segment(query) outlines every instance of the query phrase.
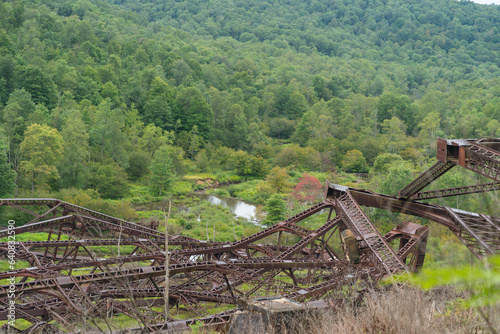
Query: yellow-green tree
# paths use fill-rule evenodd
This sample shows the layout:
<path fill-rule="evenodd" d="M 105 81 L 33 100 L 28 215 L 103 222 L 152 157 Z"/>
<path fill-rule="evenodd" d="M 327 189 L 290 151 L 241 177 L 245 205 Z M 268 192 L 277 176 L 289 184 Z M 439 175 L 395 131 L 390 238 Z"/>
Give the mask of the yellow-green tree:
<path fill-rule="evenodd" d="M 22 156 L 21 165 L 21 171 L 30 179 L 32 191 L 35 191 L 35 185 L 39 186 L 44 184 L 50 179 L 57 179 L 59 176 L 56 166 L 57 161 L 61 158 L 63 151 L 63 146 L 64 140 L 57 130 L 44 125 L 33 124 L 26 129 L 25 137 L 20 146 Z"/>
<path fill-rule="evenodd" d="M 441 119 L 438 112 L 430 112 L 422 121 L 419 125 L 420 129 L 421 127 L 420 135 L 422 139 L 429 139 L 429 146 L 433 149 L 435 149 L 436 145 L 437 132 L 439 130 Z"/>
<path fill-rule="evenodd" d="M 151 187 L 154 192 L 159 196 L 170 193 L 173 185 L 175 181 L 175 177 L 173 169 L 173 161 L 170 155 L 169 149 L 167 145 L 164 145 L 159 148 L 154 157 L 149 167 L 152 173 L 151 178 Z"/>
<path fill-rule="evenodd" d="M 277 193 L 285 193 L 290 191 L 292 185 L 290 181 L 290 177 L 287 172 L 285 168 L 281 168 L 276 165 L 269 173 L 266 178 L 266 181 L 271 188 Z"/>
<path fill-rule="evenodd" d="M 360 173 L 367 172 L 368 170 L 368 166 L 365 158 L 362 153 L 358 150 L 354 149 L 347 152 L 342 161 L 342 166 L 345 171 L 350 172 L 355 172 Z"/>

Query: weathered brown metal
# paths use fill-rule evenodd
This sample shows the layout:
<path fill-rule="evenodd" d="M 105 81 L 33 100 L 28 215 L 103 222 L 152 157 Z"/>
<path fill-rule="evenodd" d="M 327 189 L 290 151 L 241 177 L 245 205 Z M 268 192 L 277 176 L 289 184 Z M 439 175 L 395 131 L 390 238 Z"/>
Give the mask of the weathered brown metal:
<path fill-rule="evenodd" d="M 258 296 L 281 295 L 293 300 L 307 302 L 334 296 L 360 280 L 377 280 L 385 275 L 405 271 L 419 271 L 424 263 L 429 227 L 409 222 L 401 223 L 383 237 L 362 210 L 361 206 L 373 207 L 429 219 L 447 227 L 479 258 L 500 252 L 500 218 L 422 202 L 417 200 L 495 190 L 499 188 L 500 139 L 460 140 L 447 141 L 438 138 L 437 151 L 438 163 L 401 190 L 398 197 L 327 183 L 324 201 L 282 222 L 235 242 L 209 242 L 181 236 L 169 236 L 169 245 L 177 248 L 170 251 L 168 308 L 181 308 L 197 318 L 189 320 L 177 320 L 171 316 L 165 317 L 164 287 L 165 283 L 165 235 L 155 229 L 119 219 L 56 199 L 1 199 L 0 204 L 34 216 L 32 220 L 15 228 L 16 235 L 47 231 L 47 241 L 21 241 L 9 244 L 15 246 L 18 258 L 28 261 L 30 267 L 0 274 L 0 279 L 14 276 L 22 279 L 14 285 L 17 293 L 16 316 L 32 323 L 26 332 L 74 332 L 79 327 L 88 329 L 88 324 L 81 322 L 86 317 L 105 318 L 110 314 L 121 313 L 143 325 L 128 332 L 156 331 L 183 328 L 196 323 L 223 330 L 240 300 Z M 421 192 L 428 185 L 456 164 L 493 179 L 495 183 Z M 348 228 L 352 233 L 351 247 L 356 247 L 360 257 L 359 264 L 350 263 L 345 254 L 333 250 L 341 247 L 333 236 Z M 323 213 L 328 216 L 325 223 L 315 230 L 300 225 L 310 216 Z M 10 285 L 2 285 L 0 289 L 0 321 L 7 318 L 7 295 Z M 9 242 L 0 242 L 0 257 L 8 255 Z M 217 308 L 222 305 L 233 310 L 212 315 L 209 308 Z M 389 243 L 398 242 L 400 247 L 395 252 Z M 2 230 L 0 237 L 8 236 L 8 230 Z M 105 245 L 107 253 L 97 251 Z M 277 245 L 268 244 L 273 237 Z M 330 217 L 335 210 L 337 217 Z"/>
<path fill-rule="evenodd" d="M 417 193 L 411 197 L 411 199 L 420 200 L 427 199 L 440 198 L 461 195 L 492 191 L 500 190 L 500 183 L 495 182 L 493 183 L 488 183 L 484 184 L 467 186 L 450 188 L 444 189 L 421 192 Z"/>
<path fill-rule="evenodd" d="M 335 197 L 337 213 L 352 232 L 366 243 L 369 249 L 368 256 L 374 265 L 382 266 L 388 274 L 409 270 L 406 266 L 382 237 L 378 231 L 361 209 L 352 196 L 348 188 L 336 186 L 336 193 L 339 196 Z"/>
<path fill-rule="evenodd" d="M 399 192 L 399 198 L 407 198 L 411 197 L 418 192 L 430 184 L 435 180 L 444 174 L 448 171 L 455 166 L 455 163 L 447 161 L 443 162 L 439 161 L 431 167 L 414 180 L 408 185 Z"/>
<path fill-rule="evenodd" d="M 422 268 L 425 256 L 427 241 L 429 233 L 429 226 L 424 226 L 410 222 L 404 222 L 399 224 L 392 230 L 383 237 L 388 243 L 393 241 L 400 238 L 399 249 L 396 256 L 406 263 L 412 272 L 419 272 Z"/>
<path fill-rule="evenodd" d="M 397 197 L 381 194 L 362 189 L 348 188 L 356 202 L 364 206 L 373 207 L 390 211 L 412 215 L 431 220 L 447 227 L 469 248 L 473 254 L 480 258 L 489 253 L 486 249 L 491 248 L 494 253 L 500 252 L 500 217 L 489 216 L 428 203 L 410 200 L 398 199 Z M 327 194 L 332 201 L 336 195 L 336 185 L 330 185 Z M 455 213 L 460 217 L 460 221 L 454 219 L 453 215 L 450 215 L 450 210 Z M 477 231 L 472 235 L 468 230 Z"/>
<path fill-rule="evenodd" d="M 445 140 L 438 137 L 438 159 L 443 162 L 448 163 L 455 163 L 478 174 L 485 176 L 497 182 L 500 182 L 500 138 L 472 139 L 463 139 Z"/>

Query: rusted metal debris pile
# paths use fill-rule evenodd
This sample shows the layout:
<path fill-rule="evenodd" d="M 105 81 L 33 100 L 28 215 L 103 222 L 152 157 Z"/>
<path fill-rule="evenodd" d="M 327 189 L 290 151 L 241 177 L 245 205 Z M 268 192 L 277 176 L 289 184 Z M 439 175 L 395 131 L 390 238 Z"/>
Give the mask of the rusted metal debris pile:
<path fill-rule="evenodd" d="M 21 280 L 16 285 L 16 318 L 28 321 L 31 325 L 23 333 L 87 331 L 91 328 L 113 328 L 111 317 L 122 314 L 136 320 L 137 331 L 152 332 L 183 327 L 200 322 L 217 329 L 224 328 L 237 308 L 238 301 L 265 296 L 280 296 L 298 302 L 328 303 L 344 288 L 359 280 L 372 282 L 386 275 L 407 271 L 416 272 L 423 266 L 429 227 L 409 222 L 400 224 L 386 235 L 381 235 L 360 206 L 377 208 L 424 218 L 446 226 L 479 258 L 500 252 L 500 218 L 427 203 L 420 200 L 500 189 L 500 139 L 462 140 L 438 140 L 437 151 L 438 162 L 399 192 L 399 197 L 327 183 L 324 201 L 284 221 L 236 242 L 208 242 L 180 236 L 169 237 L 169 316 L 165 319 L 164 301 L 165 261 L 165 235 L 155 230 L 55 199 L 2 199 L 0 204 L 26 212 L 34 217 L 29 223 L 15 227 L 15 236 L 37 232 L 48 232 L 47 241 L 16 241 L 16 258 L 29 262 L 29 268 L 0 274 L 0 280 L 14 276 Z M 455 166 L 460 166 L 492 179 L 493 183 L 432 191 L 422 191 L 425 187 Z M 318 213 L 327 216 L 325 224 L 316 230 L 311 230 L 297 224 Z M 7 320 L 9 284 L 0 287 L 0 320 Z M 331 245 L 334 238 L 342 241 L 343 251 L 335 252 Z M 7 257 L 8 242 L 1 242 L 0 256 Z M 175 314 L 191 315 L 192 320 L 179 320 Z M 399 243 L 397 250 L 390 244 L 397 239 Z M 6 237 L 9 230 L 2 230 L 0 237 Z M 290 240 L 299 240 L 292 245 Z"/>

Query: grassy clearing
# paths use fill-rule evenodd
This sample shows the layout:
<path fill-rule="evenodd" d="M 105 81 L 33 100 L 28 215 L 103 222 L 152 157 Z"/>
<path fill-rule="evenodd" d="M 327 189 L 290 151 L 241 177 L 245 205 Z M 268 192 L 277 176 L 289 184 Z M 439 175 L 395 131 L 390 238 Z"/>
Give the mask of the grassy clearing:
<path fill-rule="evenodd" d="M 258 232 L 259 227 L 242 218 L 239 218 L 232 214 L 229 209 L 219 205 L 214 205 L 206 201 L 203 201 L 196 197 L 186 197 L 182 199 L 180 198 L 172 202 L 172 209 L 169 224 L 169 234 L 173 235 L 180 234 L 202 240 L 221 241 L 234 241 Z M 142 221 L 159 220 L 161 223 L 158 230 L 165 232 L 164 221 L 164 214 L 163 210 L 157 209 L 164 204 L 158 202 L 158 207 L 145 210 L 138 210 L 137 214 Z"/>

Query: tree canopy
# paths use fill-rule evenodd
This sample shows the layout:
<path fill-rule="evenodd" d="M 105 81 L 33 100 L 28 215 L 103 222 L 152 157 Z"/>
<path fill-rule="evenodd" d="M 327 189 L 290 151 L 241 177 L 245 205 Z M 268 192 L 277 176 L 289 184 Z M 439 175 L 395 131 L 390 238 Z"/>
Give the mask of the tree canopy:
<path fill-rule="evenodd" d="M 153 3 L 145 0 L 101 1 L 26 1 L 0 3 L 0 135 L 5 144 L 6 164 L 19 176 L 14 179 L 21 192 L 40 188 L 57 191 L 69 188 L 97 189 L 101 196 L 116 198 L 129 193 L 130 184 L 147 185 L 153 193 L 161 192 L 153 186 L 154 165 L 168 147 L 172 173 L 180 177 L 187 173 L 215 173 L 248 179 L 268 177 L 267 184 L 296 173 L 341 171 L 376 175 L 389 173 L 389 160 L 409 164 L 412 173 L 429 164 L 434 154 L 436 137 L 457 138 L 500 136 L 499 6 L 480 5 L 467 1 L 335 1 L 245 1 L 217 2 L 174 0 Z M 280 182 L 276 186 L 279 192 L 291 190 L 293 185 Z M 41 145 L 35 140 L 43 132 L 48 145 Z M 42 161 L 37 151 L 46 153 L 50 161 Z M 104 188 L 106 177 L 112 192 Z"/>

